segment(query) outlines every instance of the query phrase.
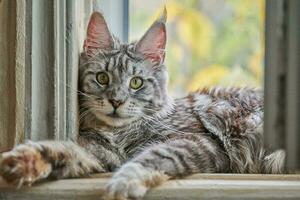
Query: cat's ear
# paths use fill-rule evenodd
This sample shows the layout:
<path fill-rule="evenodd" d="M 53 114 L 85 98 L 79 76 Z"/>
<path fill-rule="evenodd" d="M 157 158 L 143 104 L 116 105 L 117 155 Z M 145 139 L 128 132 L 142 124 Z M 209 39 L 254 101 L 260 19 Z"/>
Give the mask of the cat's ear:
<path fill-rule="evenodd" d="M 84 42 L 84 51 L 89 55 L 90 53 L 94 53 L 100 50 L 111 50 L 113 47 L 113 39 L 105 20 L 102 14 L 98 12 L 94 12 L 91 16 L 88 25 L 87 30 L 87 34 L 86 38 Z"/>
<path fill-rule="evenodd" d="M 162 14 L 151 26 L 143 36 L 136 44 L 135 49 L 136 52 L 142 54 L 144 58 L 156 63 L 163 63 L 165 57 L 166 35 L 166 25 L 165 25 L 167 17 L 167 12 L 165 7 L 164 10 Z"/>

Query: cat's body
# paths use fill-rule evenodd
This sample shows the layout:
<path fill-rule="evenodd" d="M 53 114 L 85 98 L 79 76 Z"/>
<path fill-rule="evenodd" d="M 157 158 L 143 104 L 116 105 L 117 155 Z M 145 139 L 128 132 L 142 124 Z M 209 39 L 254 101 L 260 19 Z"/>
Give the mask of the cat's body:
<path fill-rule="evenodd" d="M 186 166 L 198 165 L 204 169 L 195 169 L 196 171 L 211 172 L 258 173 L 271 173 L 263 168 L 263 164 L 257 160 L 251 160 L 252 164 L 247 165 L 246 160 L 242 160 L 242 157 L 246 158 L 248 151 L 242 152 L 238 147 L 234 147 L 238 141 L 245 141 L 249 142 L 249 146 L 244 148 L 251 151 L 252 158 L 259 158 L 262 162 L 265 155 L 262 148 L 261 133 L 263 106 L 262 95 L 260 91 L 248 89 L 226 88 L 212 88 L 193 93 L 187 97 L 174 100 L 173 107 L 161 117 L 150 117 L 127 126 L 116 129 L 112 128 L 98 129 L 85 127 L 80 133 L 78 137 L 80 143 L 85 146 L 100 160 L 105 159 L 101 162 L 106 164 L 105 169 L 109 171 L 118 167 L 123 162 L 133 158 L 146 148 L 156 144 L 174 140 L 190 140 L 193 142 L 199 142 L 199 148 L 206 152 L 202 159 L 206 160 L 209 164 L 201 166 L 201 162 L 195 158 L 194 163 L 190 163 Z M 115 153 L 117 160 L 112 160 L 106 158 L 110 156 L 101 157 L 97 145 L 101 148 L 106 147 L 110 153 Z M 230 162 L 230 157 L 236 156 L 236 154 L 246 154 L 241 156 L 239 165 L 233 166 L 237 163 Z M 183 175 L 191 173 L 189 169 L 185 169 Z M 95 145 L 91 145 L 93 141 L 100 141 Z M 241 151 L 230 153 L 236 148 Z M 179 162 L 179 163 L 180 167 L 186 167 Z M 92 115 L 89 119 L 93 122 Z M 219 130 L 213 130 L 213 128 L 219 128 Z M 109 149 L 115 149 L 110 152 Z M 219 160 L 219 166 L 216 166 Z M 104 152 L 102 148 L 100 151 Z"/>
<path fill-rule="evenodd" d="M 262 93 L 258 90 L 230 88 L 216 88 L 199 90 L 182 99 L 173 100 L 167 94 L 167 75 L 166 68 L 163 63 L 165 54 L 164 50 L 166 41 L 165 26 L 165 16 L 156 21 L 139 41 L 128 45 L 122 44 L 110 35 L 106 24 L 101 14 L 93 13 L 88 28 L 88 34 L 80 61 L 79 82 L 80 130 L 76 142 L 58 142 L 52 141 L 36 142 L 18 146 L 12 151 L 4 154 L 0 167 L 2 176 L 9 182 L 18 184 L 31 183 L 50 176 L 58 178 L 77 177 L 96 172 L 116 172 L 107 187 L 107 199 L 141 198 L 149 188 L 156 186 L 168 179 L 199 172 L 206 173 L 280 173 L 283 166 L 284 155 L 281 151 L 268 155 L 262 145 L 263 105 Z"/>

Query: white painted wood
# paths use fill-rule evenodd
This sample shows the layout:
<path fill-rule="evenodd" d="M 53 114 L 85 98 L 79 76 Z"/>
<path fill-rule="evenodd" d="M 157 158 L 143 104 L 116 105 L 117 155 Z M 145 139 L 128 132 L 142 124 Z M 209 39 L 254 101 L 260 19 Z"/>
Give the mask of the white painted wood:
<path fill-rule="evenodd" d="M 29 102 L 31 111 L 29 112 L 30 116 L 27 118 L 30 128 L 27 133 L 27 139 L 36 140 L 40 140 L 48 138 L 54 139 L 56 129 L 55 128 L 55 117 L 54 119 L 56 105 L 55 104 L 55 79 L 54 75 L 55 71 L 55 59 L 54 26 L 54 19 L 53 15 L 54 5 L 53 1 L 42 0 L 38 1 L 31 0 L 31 8 L 32 16 L 29 20 L 32 26 L 31 35 L 31 43 L 29 47 L 31 50 L 30 60 L 31 58 L 31 66 L 25 66 L 31 68 L 31 74 L 25 74 L 31 77 L 30 87 L 28 86 L 29 91 L 28 92 L 31 101 Z"/>
<path fill-rule="evenodd" d="M 76 31 L 78 26 L 78 22 L 76 18 L 77 15 L 76 10 L 76 4 L 80 1 L 66 0 L 66 33 L 65 37 L 66 45 L 66 80 L 65 84 L 66 94 L 66 133 L 67 138 L 74 139 L 78 132 L 78 103 L 77 98 L 78 92 L 77 94 L 78 76 L 78 60 L 79 62 L 78 56 L 81 50 L 78 38 L 79 33 Z"/>
<path fill-rule="evenodd" d="M 74 1 L 66 0 L 61 0 L 49 1 L 45 0 L 37 1 L 29 0 L 26 5 L 31 8 L 31 16 L 27 14 L 29 30 L 31 23 L 32 29 L 28 31 L 32 39 L 27 49 L 31 49 L 32 53 L 28 55 L 30 61 L 28 62 L 27 69 L 28 73 L 26 78 L 31 80 L 27 85 L 27 102 L 30 106 L 26 116 L 27 128 L 26 139 L 37 140 L 53 139 L 58 140 L 65 140 L 69 138 L 74 138 L 77 134 L 78 128 L 77 87 L 78 65 L 78 57 L 81 50 L 78 38 L 78 25 L 81 18 L 77 16 L 76 9 L 77 4 L 83 3 L 83 0 Z"/>
<path fill-rule="evenodd" d="M 54 132 L 53 139 L 60 140 L 66 140 L 66 116 L 67 112 L 66 105 L 66 69 L 67 67 L 66 56 L 67 58 L 66 51 L 66 1 L 62 0 L 54 0 L 53 18 L 54 20 L 53 28 L 54 30 L 54 66 L 54 70 L 53 74 L 54 78 L 54 104 Z"/>
<path fill-rule="evenodd" d="M 178 180 L 172 180 L 148 192 L 144 199 L 147 200 L 158 200 L 162 199 L 183 200 L 228 199 L 294 199 L 300 199 L 300 175 L 267 175 L 213 174 L 197 174 L 186 178 Z M 105 185 L 109 179 L 109 175 L 99 175 L 95 178 L 71 179 L 40 183 L 30 188 L 23 188 L 17 191 L 11 187 L 4 184 L 0 184 L 0 199 L 14 200 L 23 199 L 28 199 L 32 200 L 39 199 L 51 199 L 55 198 L 56 200 L 65 199 L 81 199 L 79 200 L 103 199 Z"/>

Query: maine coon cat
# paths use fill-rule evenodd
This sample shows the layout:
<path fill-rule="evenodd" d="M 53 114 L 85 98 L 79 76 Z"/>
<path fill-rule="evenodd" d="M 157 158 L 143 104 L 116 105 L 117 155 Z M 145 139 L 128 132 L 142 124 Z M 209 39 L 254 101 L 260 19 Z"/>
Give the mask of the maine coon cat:
<path fill-rule="evenodd" d="M 84 45 L 84 50 L 80 56 L 79 81 L 80 129 L 76 142 L 66 141 L 53 141 L 31 142 L 17 146 L 11 151 L 3 154 L 3 158 L 0 165 L 1 175 L 8 182 L 14 184 L 29 184 L 48 177 L 62 178 L 77 177 L 92 173 L 115 172 L 107 186 L 107 195 L 104 199 L 138 199 L 143 197 L 147 190 L 158 185 L 171 178 L 180 177 L 195 173 L 282 173 L 284 158 L 284 151 L 277 151 L 270 154 L 266 152 L 262 145 L 263 101 L 261 91 L 250 89 L 228 88 L 220 88 L 202 89 L 183 98 L 173 100 L 168 94 L 167 87 L 168 73 L 164 64 L 166 40 L 166 10 L 161 17 L 157 19 L 139 41 L 128 44 L 122 44 L 111 33 L 102 15 L 97 12 L 93 13 L 88 24 L 87 35 Z"/>

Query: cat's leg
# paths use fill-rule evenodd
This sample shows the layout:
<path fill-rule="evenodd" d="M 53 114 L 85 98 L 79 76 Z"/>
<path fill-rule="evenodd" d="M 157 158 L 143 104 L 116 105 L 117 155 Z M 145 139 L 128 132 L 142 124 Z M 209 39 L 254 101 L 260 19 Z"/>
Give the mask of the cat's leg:
<path fill-rule="evenodd" d="M 171 178 L 179 177 L 198 172 L 208 173 L 217 172 L 226 172 L 229 166 L 227 156 L 217 148 L 215 143 L 211 140 L 207 138 L 203 138 L 198 141 L 194 141 L 185 139 L 175 140 L 160 144 L 153 145 L 152 147 L 148 148 L 136 157 L 121 167 L 114 175 L 108 184 L 107 189 L 107 193 L 108 199 L 116 199 L 120 200 L 127 199 L 139 199 L 144 196 L 144 195 L 148 189 L 156 186 Z"/>
<path fill-rule="evenodd" d="M 71 142 L 47 141 L 41 142 L 30 142 L 16 146 L 12 151 L 3 153 L 0 163 L 0 175 L 9 183 L 20 185 L 25 184 L 29 184 L 48 177 L 60 178 L 73 177 L 77 177 L 94 172 L 102 172 L 103 168 L 94 156 L 85 151 L 84 149 L 75 143 Z"/>

